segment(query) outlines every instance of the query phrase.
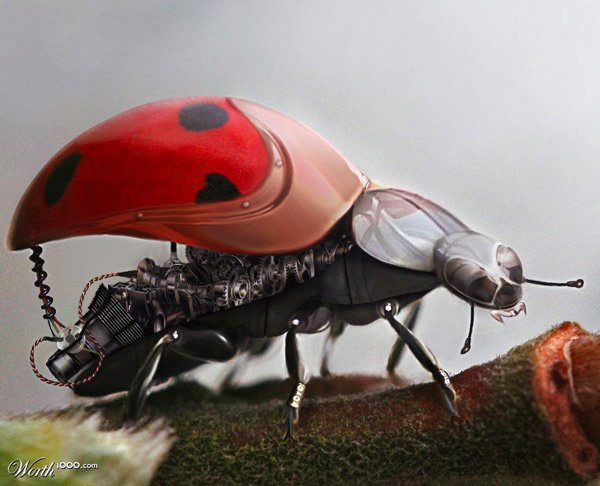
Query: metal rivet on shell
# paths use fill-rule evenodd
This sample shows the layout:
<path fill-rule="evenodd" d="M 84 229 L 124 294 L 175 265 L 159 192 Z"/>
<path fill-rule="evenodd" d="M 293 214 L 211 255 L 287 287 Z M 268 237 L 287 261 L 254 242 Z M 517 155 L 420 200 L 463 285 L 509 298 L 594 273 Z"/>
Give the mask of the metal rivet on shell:
<path fill-rule="evenodd" d="M 144 213 L 141 212 L 137 213 L 136 217 L 137 219 L 141 219 L 143 218 L 143 214 Z"/>
<path fill-rule="evenodd" d="M 250 205 L 251 204 L 247 201 L 245 201 L 242 203 L 242 207 L 244 208 L 248 208 Z"/>
<path fill-rule="evenodd" d="M 276 166 L 278 167 L 282 167 L 283 165 L 283 164 L 282 160 L 277 160 L 276 162 Z"/>

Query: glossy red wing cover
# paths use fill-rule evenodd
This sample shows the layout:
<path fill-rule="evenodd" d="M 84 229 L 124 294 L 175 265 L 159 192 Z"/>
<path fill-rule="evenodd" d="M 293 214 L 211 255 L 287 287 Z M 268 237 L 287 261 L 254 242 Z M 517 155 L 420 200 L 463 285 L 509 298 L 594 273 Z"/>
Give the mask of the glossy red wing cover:
<path fill-rule="evenodd" d="M 17 250 L 52 240 L 83 235 L 113 234 L 171 241 L 227 252 L 258 254 L 289 253 L 308 247 L 320 240 L 350 208 L 365 186 L 365 177 L 319 135 L 287 116 L 250 102 L 226 98 L 186 98 L 153 103 L 135 108 L 114 117 L 85 132 L 66 146 L 46 164 L 26 191 L 14 215 L 7 244 L 10 249 Z"/>

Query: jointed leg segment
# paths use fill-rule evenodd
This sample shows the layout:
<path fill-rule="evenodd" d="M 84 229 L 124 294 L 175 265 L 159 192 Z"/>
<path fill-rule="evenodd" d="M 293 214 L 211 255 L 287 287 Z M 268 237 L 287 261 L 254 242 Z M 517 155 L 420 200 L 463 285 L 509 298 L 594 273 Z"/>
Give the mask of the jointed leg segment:
<path fill-rule="evenodd" d="M 165 351 L 167 347 L 176 354 L 200 363 L 211 361 L 225 361 L 232 358 L 237 352 L 239 345 L 238 339 L 233 335 L 229 335 L 221 330 L 209 329 L 193 329 L 176 326 L 158 340 L 138 370 L 132 381 L 127 395 L 125 407 L 125 421 L 133 421 L 137 419 L 152 385 Z"/>
<path fill-rule="evenodd" d="M 381 307 L 381 314 L 391 325 L 398 334 L 404 341 L 413 354 L 424 368 L 429 371 L 442 390 L 442 397 L 445 408 L 450 415 L 454 416 L 458 416 L 458 411 L 455 404 L 456 398 L 456 394 L 452 386 L 448 373 L 442 369 L 438 367 L 436 358 L 426 346 L 406 327 L 394 318 L 397 308 L 393 302 L 385 302 Z"/>
<path fill-rule="evenodd" d="M 391 349 L 386 368 L 388 374 L 392 377 L 396 377 L 396 369 L 399 363 L 405 348 L 405 341 L 399 336 Z M 417 301 L 409 306 L 409 311 L 404 326 L 411 331 L 413 330 L 419 315 L 421 307 L 421 301 Z"/>
<path fill-rule="evenodd" d="M 286 335 L 285 350 L 286 365 L 289 375 L 293 381 L 293 386 L 288 400 L 286 404 L 286 428 L 284 438 L 293 438 L 294 426 L 299 421 L 299 410 L 304 397 L 306 386 L 306 376 L 304 367 L 299 352 L 297 340 L 297 329 L 300 324 L 299 319 L 291 319 L 292 326 Z"/>

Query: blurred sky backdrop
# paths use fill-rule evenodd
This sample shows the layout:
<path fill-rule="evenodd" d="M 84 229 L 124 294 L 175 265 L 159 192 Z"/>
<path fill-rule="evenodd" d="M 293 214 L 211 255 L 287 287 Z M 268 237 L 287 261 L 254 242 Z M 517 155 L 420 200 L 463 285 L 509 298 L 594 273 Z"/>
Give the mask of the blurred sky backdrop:
<path fill-rule="evenodd" d="M 84 130 L 123 110 L 154 100 L 195 95 L 229 95 L 253 100 L 288 114 L 316 129 L 373 179 L 415 191 L 443 205 L 475 229 L 486 232 L 517 249 L 529 277 L 551 279 L 586 278 L 583 290 L 525 287 L 528 314 L 499 324 L 485 310 L 478 310 L 472 351 L 464 357 L 459 354 L 468 326 L 469 306 L 440 288 L 427 296 L 417 332 L 451 373 L 491 359 L 562 320 L 578 320 L 591 330 L 599 331 L 600 285 L 600 6 L 597 2 L 519 1 L 229 1 L 3 0 L 0 4 L 0 158 L 2 166 L 0 227 L 4 237 L 18 200 L 40 168 L 59 149 Z M 31 343 L 48 329 L 41 317 L 28 251 L 11 253 L 2 248 L 0 303 L 0 411 L 32 410 L 69 402 L 70 392 L 40 383 L 29 370 L 28 355 Z M 168 254 L 168 244 L 117 237 L 85 237 L 45 244 L 43 254 L 60 320 L 74 323 L 78 297 L 86 281 L 97 274 L 133 268 L 143 256 L 163 261 Z M 336 371 L 382 372 L 395 334 L 383 321 L 366 327 L 350 329 L 341 339 L 331 361 Z M 245 379 L 285 375 L 281 345 L 246 374 Z M 323 334 L 304 339 L 309 363 L 316 372 Z M 404 356 L 401 365 L 405 374 L 418 382 L 429 378 L 410 355 Z M 213 384 L 225 370 L 220 365 L 198 369 L 197 376 Z M 53 349 L 49 343 L 38 349 L 38 364 L 42 366 Z"/>

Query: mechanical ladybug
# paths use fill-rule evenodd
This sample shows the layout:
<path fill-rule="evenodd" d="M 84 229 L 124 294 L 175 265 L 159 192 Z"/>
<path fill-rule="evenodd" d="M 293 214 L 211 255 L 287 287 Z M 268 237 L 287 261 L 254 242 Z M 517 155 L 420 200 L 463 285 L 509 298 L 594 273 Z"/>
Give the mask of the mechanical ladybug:
<path fill-rule="evenodd" d="M 422 297 L 441 284 L 471 305 L 471 323 L 462 353 L 470 349 L 475 305 L 487 308 L 498 321 L 526 310 L 522 299 L 522 283 L 582 287 L 583 280 L 555 283 L 525 279 L 520 259 L 511 248 L 471 229 L 443 208 L 414 193 L 375 185 L 318 134 L 283 114 L 251 102 L 232 98 L 186 98 L 147 104 L 118 115 L 78 136 L 49 161 L 25 192 L 14 215 L 7 244 L 11 250 L 31 249 L 39 295 L 51 333 L 35 342 L 30 355 L 33 370 L 44 382 L 72 388 L 79 395 L 98 396 L 129 389 L 125 417 L 136 419 L 151 385 L 208 362 L 229 360 L 239 353 L 259 354 L 272 337 L 285 334 L 285 364 L 294 383 L 287 405 L 286 436 L 292 435 L 308 380 L 297 345 L 297 334 L 329 331 L 321 372 L 328 375 L 327 356 L 346 325 L 365 325 L 384 317 L 399 335 L 388 360 L 388 372 L 393 373 L 405 344 L 440 386 L 445 409 L 456 416 L 456 395 L 449 378 L 430 351 L 412 332 Z M 86 286 L 79 302 L 79 322 L 67 328 L 58 320 L 45 279 L 40 243 L 71 237 L 102 233 L 171 241 L 171 256 L 161 265 L 145 257 L 135 270 L 99 275 Z M 47 379 L 36 369 L 34 351 L 42 341 L 54 341 L 59 348 L 46 363 L 56 380 Z M 99 288 L 84 315 L 83 299 L 92 282 L 109 277 L 121 277 L 123 281 Z M 404 325 L 394 317 L 405 307 L 410 311 Z M 186 262 L 179 260 L 177 244 L 186 245 Z"/>

